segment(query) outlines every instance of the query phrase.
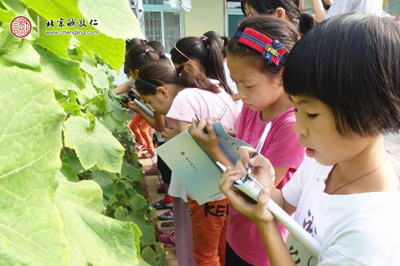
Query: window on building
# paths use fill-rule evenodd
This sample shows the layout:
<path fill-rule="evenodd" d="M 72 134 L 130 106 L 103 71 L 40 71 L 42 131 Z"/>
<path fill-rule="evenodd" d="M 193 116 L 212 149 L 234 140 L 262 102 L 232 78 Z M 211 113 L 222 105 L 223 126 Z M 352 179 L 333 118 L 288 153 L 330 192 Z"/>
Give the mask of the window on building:
<path fill-rule="evenodd" d="M 228 37 L 231 39 L 237 28 L 240 23 L 245 17 L 242 12 L 240 2 L 240 0 L 238 1 L 227 1 L 227 3 L 226 8 L 227 6 L 226 15 L 226 28 L 227 26 L 226 32 Z"/>
<path fill-rule="evenodd" d="M 182 13 L 181 9 L 173 8 L 169 5 L 169 1 L 155 0 L 143 0 L 144 18 L 142 21 L 142 31 L 146 37 L 147 41 L 156 41 L 160 42 L 164 46 L 167 53 L 171 50 L 176 42 L 180 39 L 183 34 L 182 19 Z M 132 5 L 133 12 L 136 14 L 134 7 Z"/>

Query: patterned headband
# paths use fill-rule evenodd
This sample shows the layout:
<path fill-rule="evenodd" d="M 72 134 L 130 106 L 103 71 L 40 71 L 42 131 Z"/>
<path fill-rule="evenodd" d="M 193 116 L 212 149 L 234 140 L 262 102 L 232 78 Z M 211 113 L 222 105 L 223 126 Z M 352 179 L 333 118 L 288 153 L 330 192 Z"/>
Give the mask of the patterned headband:
<path fill-rule="evenodd" d="M 284 56 L 285 52 L 284 45 L 277 40 L 273 40 L 261 33 L 255 30 L 250 28 L 246 28 L 243 32 L 237 31 L 235 32 L 234 37 L 239 38 L 238 42 L 243 44 L 255 50 L 261 54 L 264 59 L 268 60 L 268 63 L 273 63 L 276 65 L 282 64 L 283 66 L 286 58 Z"/>
<path fill-rule="evenodd" d="M 138 80 L 142 81 L 141 82 L 156 88 L 160 87 L 160 85 L 158 85 L 148 82 L 144 80 L 139 77 L 138 76 Z"/>

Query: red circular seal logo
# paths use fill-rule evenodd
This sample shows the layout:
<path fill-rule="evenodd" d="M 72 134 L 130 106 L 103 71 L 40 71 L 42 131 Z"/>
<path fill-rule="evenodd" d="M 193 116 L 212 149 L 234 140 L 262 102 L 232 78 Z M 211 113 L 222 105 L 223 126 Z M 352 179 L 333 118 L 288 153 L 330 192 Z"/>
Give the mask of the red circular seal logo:
<path fill-rule="evenodd" d="M 27 18 L 24 16 L 17 16 L 11 21 L 10 26 L 10 30 L 12 34 L 16 37 L 21 38 L 23 38 L 29 35 L 32 29 L 32 25 L 28 18 Z"/>

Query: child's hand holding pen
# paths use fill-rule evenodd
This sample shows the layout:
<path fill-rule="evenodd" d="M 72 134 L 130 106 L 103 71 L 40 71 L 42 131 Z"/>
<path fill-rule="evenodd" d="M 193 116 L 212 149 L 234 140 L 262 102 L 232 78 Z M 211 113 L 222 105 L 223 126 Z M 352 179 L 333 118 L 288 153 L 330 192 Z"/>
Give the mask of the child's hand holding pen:
<path fill-rule="evenodd" d="M 205 119 L 198 120 L 197 118 L 193 118 L 192 123 L 189 127 L 189 131 L 190 131 L 192 137 L 201 145 L 207 150 L 207 152 L 211 154 L 215 149 L 215 148 L 219 147 L 218 140 L 213 125 L 214 121 L 208 118 L 204 120 Z M 207 129 L 207 132 L 204 130 Z"/>
<path fill-rule="evenodd" d="M 266 205 L 270 196 L 270 192 L 275 191 L 274 178 L 274 169 L 269 160 L 260 154 L 253 156 L 255 152 L 255 149 L 243 146 L 238 149 L 241 156 L 236 165 L 234 170 L 230 167 L 224 172 L 219 183 L 220 190 L 225 194 L 234 208 L 255 222 L 260 222 L 260 220 L 267 222 L 274 221 L 274 216 L 267 210 Z M 262 198 L 263 200 L 257 204 L 233 185 L 235 181 L 239 180 L 246 176 L 250 165 L 254 167 L 253 168 L 251 175 L 254 179 L 258 183 L 263 187 Z"/>
<path fill-rule="evenodd" d="M 252 156 L 251 158 L 252 158 L 258 155 L 260 152 L 263 146 L 267 136 L 271 128 L 271 122 L 268 122 L 265 127 L 263 132 L 261 136 L 255 151 Z M 251 175 L 253 167 L 253 165 L 249 164 L 248 167 L 246 178 L 247 179 L 251 179 Z"/>
<path fill-rule="evenodd" d="M 251 182 L 255 184 L 259 188 L 262 190 L 266 188 L 266 186 L 258 181 L 256 177 L 257 172 L 253 173 L 254 166 L 258 166 L 257 163 L 256 158 L 260 158 L 260 157 L 265 159 L 269 162 L 268 160 L 259 154 L 263 146 L 269 132 L 271 128 L 271 122 L 268 122 L 265 127 L 255 150 L 243 147 L 239 147 L 239 152 L 241 156 L 236 165 L 236 167 L 242 175 L 240 179 L 240 183 L 245 182 Z M 274 172 L 272 176 L 274 178 Z M 246 177 L 243 180 L 242 177 Z M 221 168 L 224 167 L 222 164 Z"/>
<path fill-rule="evenodd" d="M 213 124 L 219 122 L 224 115 L 229 105 L 225 104 L 218 118 L 208 118 L 205 120 L 200 120 L 195 113 L 195 118 L 192 119 L 192 123 L 189 127 L 189 130 L 193 138 L 204 147 L 211 156 L 213 156 L 212 154 L 219 146 L 218 139 L 214 130 Z"/>

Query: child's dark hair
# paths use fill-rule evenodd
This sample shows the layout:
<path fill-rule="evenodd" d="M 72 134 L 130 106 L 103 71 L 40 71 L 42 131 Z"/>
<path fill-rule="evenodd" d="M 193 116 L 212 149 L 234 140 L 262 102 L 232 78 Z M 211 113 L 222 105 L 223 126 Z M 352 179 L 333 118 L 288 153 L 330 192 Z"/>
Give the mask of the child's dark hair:
<path fill-rule="evenodd" d="M 241 8 L 244 15 L 247 16 L 246 11 L 246 4 L 256 10 L 258 14 L 272 14 L 276 9 L 280 7 L 284 9 L 290 20 L 293 24 L 297 26 L 299 30 L 303 35 L 309 31 L 312 27 L 316 25 L 315 19 L 311 16 L 305 13 L 300 12 L 298 0 L 241 0 Z"/>
<path fill-rule="evenodd" d="M 243 32 L 247 28 L 253 29 L 265 35 L 271 39 L 279 41 L 280 43 L 284 45 L 285 55 L 286 58 L 297 41 L 300 35 L 294 25 L 281 19 L 271 16 L 255 16 L 244 19 L 240 24 L 237 31 Z M 281 72 L 283 65 L 281 64 L 276 65 L 274 64 L 268 63 L 268 60 L 264 59 L 261 54 L 257 51 L 244 44 L 240 43 L 238 37 L 232 37 L 227 46 L 228 57 L 231 55 L 240 57 L 247 62 L 247 64 L 251 65 L 261 72 L 274 76 Z"/>
<path fill-rule="evenodd" d="M 159 59 L 159 55 L 154 50 L 151 46 L 144 44 L 140 45 L 137 45 L 132 48 L 126 53 L 125 58 L 125 68 L 127 68 L 133 71 L 134 70 L 138 69 L 144 64 L 150 61 L 157 60 Z"/>
<path fill-rule="evenodd" d="M 226 47 L 229 41 L 229 38 L 225 36 L 220 36 L 217 32 L 213 31 L 209 31 L 205 33 L 204 32 L 203 36 L 216 40 L 216 41 L 220 47 L 223 58 L 226 58 L 227 54 L 226 49 Z"/>
<path fill-rule="evenodd" d="M 125 41 L 126 47 L 125 45 L 126 49 L 126 52 L 136 45 L 145 44 L 147 43 L 147 41 L 142 39 L 136 38 L 131 38 L 133 39 L 129 39 Z"/>
<path fill-rule="evenodd" d="M 150 41 L 146 44 L 150 46 L 154 49 L 154 50 L 159 56 L 160 59 L 168 59 L 165 54 L 165 49 L 161 43 L 157 41 Z"/>
<path fill-rule="evenodd" d="M 348 14 L 340 16 L 336 16 L 322 22 L 313 29 L 296 44 L 286 62 L 283 76 L 285 89 L 290 95 L 312 97 L 327 105 L 333 112 L 338 132 L 344 136 L 352 132 L 364 137 L 390 132 L 398 132 L 400 124 L 400 28 L 391 19 L 361 14 Z"/>
<path fill-rule="evenodd" d="M 188 58 L 194 61 L 200 63 L 204 70 L 207 77 L 218 80 L 221 84 L 221 86 L 227 93 L 232 94 L 233 93 L 227 84 L 225 73 L 223 65 L 223 60 L 220 48 L 218 44 L 214 39 L 203 37 L 186 37 L 180 40 L 176 43 L 176 47 L 172 48 L 170 53 L 173 63 L 180 65 L 190 60 Z M 180 50 L 184 55 L 179 52 Z"/>
<path fill-rule="evenodd" d="M 136 90 L 142 95 L 151 95 L 156 93 L 157 86 L 162 86 L 168 84 L 175 84 L 184 87 L 188 87 L 201 89 L 217 93 L 221 90 L 219 87 L 211 82 L 200 70 L 197 65 L 191 62 L 184 63 L 178 68 L 173 67 L 170 62 L 163 60 L 158 60 L 156 61 L 152 61 L 145 64 L 139 68 L 139 78 L 135 81 Z"/>

